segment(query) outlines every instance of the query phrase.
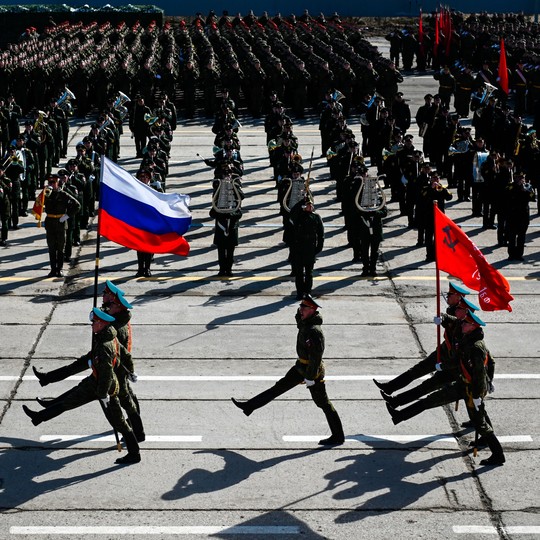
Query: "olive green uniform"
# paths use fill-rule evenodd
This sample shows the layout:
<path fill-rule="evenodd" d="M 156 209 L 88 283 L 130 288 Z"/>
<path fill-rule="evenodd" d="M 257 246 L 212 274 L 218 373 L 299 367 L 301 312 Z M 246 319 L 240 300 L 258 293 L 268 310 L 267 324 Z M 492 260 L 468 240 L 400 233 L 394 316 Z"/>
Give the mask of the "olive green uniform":
<path fill-rule="evenodd" d="M 328 397 L 324 381 L 325 369 L 322 357 L 325 346 L 325 341 L 321 326 L 323 321 L 321 316 L 317 311 L 312 317 L 302 320 L 299 312 L 296 312 L 296 321 L 298 329 L 296 346 L 297 360 L 294 366 L 272 387 L 244 403 L 240 404 L 245 414 L 249 416 L 254 410 L 262 407 L 299 384 L 305 380 L 314 381 L 314 385 L 308 386 L 312 399 L 317 406 L 323 410 L 332 433 L 332 437 L 343 443 L 344 437 L 342 425 L 338 414 Z"/>

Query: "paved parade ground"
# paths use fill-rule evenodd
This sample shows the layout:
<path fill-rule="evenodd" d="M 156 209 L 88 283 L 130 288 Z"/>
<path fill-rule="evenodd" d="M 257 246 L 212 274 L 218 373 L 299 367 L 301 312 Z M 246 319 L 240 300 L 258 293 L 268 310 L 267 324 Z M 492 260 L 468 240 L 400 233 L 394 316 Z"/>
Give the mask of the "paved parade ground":
<path fill-rule="evenodd" d="M 475 433 L 459 426 L 467 418 L 463 403 L 431 410 L 395 427 L 372 379 L 391 379 L 435 348 L 436 283 L 434 262 L 425 262 L 425 249 L 415 247 L 417 232 L 408 228 L 395 203 L 389 203 L 377 278 L 360 277 L 361 264 L 352 263 L 334 186 L 321 153 L 317 118 L 295 122 L 294 130 L 306 168 L 313 146 L 315 155 L 311 177 L 316 209 L 325 222 L 325 246 L 316 264 L 313 294 L 322 304 L 327 390 L 344 423 L 345 445 L 325 450 L 316 441 L 329 434 L 326 422 L 303 384 L 247 418 L 229 399 L 248 399 L 285 374 L 295 361 L 297 297 L 282 237 L 282 223 L 267 155 L 263 120 L 241 119 L 240 141 L 245 165 L 243 215 L 232 277 L 218 277 L 217 254 L 212 244 L 214 220 L 209 217 L 213 173 L 196 154 L 210 158 L 214 136 L 209 121 L 180 121 L 172 146 L 168 190 L 190 195 L 193 224 L 186 237 L 192 248 L 188 258 L 156 254 L 151 278 L 136 278 L 137 254 L 103 239 L 101 244 L 100 291 L 106 278 L 120 286 L 133 306 L 133 351 L 139 380 L 135 385 L 148 438 L 141 445 L 142 463 L 125 468 L 113 463 L 118 456 L 111 430 L 96 402 L 34 427 L 22 411 L 22 404 L 38 410 L 34 397 L 55 397 L 77 383 L 71 380 L 41 388 L 30 368 L 49 370 L 71 361 L 91 348 L 88 313 L 91 308 L 96 239 L 95 218 L 63 279 L 45 278 L 49 270 L 45 234 L 31 217 L 23 219 L 21 230 L 10 232 L 9 247 L 0 249 L 0 508 L 0 539 L 181 538 L 356 539 L 523 539 L 540 538 L 540 386 L 540 219 L 534 202 L 523 262 L 508 262 L 506 248 L 496 247 L 496 231 L 482 229 L 481 218 L 472 218 L 470 203 L 449 201 L 446 215 L 459 224 L 511 285 L 513 311 L 484 312 L 486 342 L 496 360 L 495 390 L 485 404 L 508 459 L 503 467 L 485 468 L 478 463 L 490 453 L 482 448 L 475 459 L 467 447 Z M 401 87 L 414 115 L 426 91 L 436 92 L 436 81 L 429 74 L 408 78 Z M 139 166 L 128 130 L 122 135 L 120 165 L 134 173 Z M 68 158 L 75 155 L 74 146 L 89 130 L 88 123 L 73 121 Z M 358 117 L 348 120 L 360 140 Z M 414 142 L 422 146 L 413 125 Z M 445 273 L 441 290 L 448 289 Z"/>

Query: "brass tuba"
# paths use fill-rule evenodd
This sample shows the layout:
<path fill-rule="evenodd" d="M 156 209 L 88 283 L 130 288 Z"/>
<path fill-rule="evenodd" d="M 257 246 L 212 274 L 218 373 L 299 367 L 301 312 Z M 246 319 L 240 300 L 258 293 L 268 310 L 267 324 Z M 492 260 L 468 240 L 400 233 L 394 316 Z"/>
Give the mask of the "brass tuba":
<path fill-rule="evenodd" d="M 128 109 L 125 105 L 125 103 L 132 101 L 127 95 L 120 91 L 118 91 L 118 96 L 114 102 L 113 107 L 119 114 L 122 120 L 124 120 L 128 113 Z"/>
<path fill-rule="evenodd" d="M 67 115 L 72 115 L 73 111 L 73 107 L 71 103 L 72 100 L 76 100 L 74 93 L 70 91 L 68 87 L 65 87 L 65 91 L 56 102 L 57 106 L 64 111 Z"/>
<path fill-rule="evenodd" d="M 376 177 L 364 177 L 355 199 L 355 203 L 358 209 L 364 212 L 374 212 L 382 209 L 386 204 L 386 196 L 380 184 L 381 175 Z"/>
<path fill-rule="evenodd" d="M 239 177 L 233 177 L 228 175 L 219 180 L 219 184 L 212 198 L 212 207 L 216 212 L 228 214 L 239 210 L 242 202 L 242 195 L 235 181 Z"/>

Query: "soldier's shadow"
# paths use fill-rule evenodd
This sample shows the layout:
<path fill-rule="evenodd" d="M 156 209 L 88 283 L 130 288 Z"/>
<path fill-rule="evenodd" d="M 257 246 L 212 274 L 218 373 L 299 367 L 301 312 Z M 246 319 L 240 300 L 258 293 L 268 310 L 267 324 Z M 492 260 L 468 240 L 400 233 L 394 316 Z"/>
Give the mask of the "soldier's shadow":
<path fill-rule="evenodd" d="M 418 441 L 420 447 L 410 451 L 410 444 L 392 444 L 382 440 L 371 443 L 374 452 L 355 455 L 347 455 L 336 460 L 336 469 L 324 477 L 329 481 L 327 489 L 335 491 L 333 496 L 335 500 L 360 499 L 361 505 L 338 516 L 335 521 L 342 524 L 359 521 L 375 510 L 377 514 L 388 513 L 405 508 L 420 500 L 429 493 L 441 489 L 441 501 L 447 501 L 447 491 L 446 484 L 473 478 L 472 472 L 467 471 L 451 476 L 447 476 L 448 465 L 442 463 L 452 460 L 459 460 L 459 464 L 455 468 L 462 467 L 463 452 L 433 451 L 427 459 L 416 459 L 424 456 L 426 452 L 418 453 L 429 441 Z M 346 464 L 341 468 L 337 467 L 338 463 Z"/>
<path fill-rule="evenodd" d="M 182 476 L 171 490 L 162 495 L 162 500 L 173 500 L 182 499 L 197 494 L 212 493 L 233 487 L 256 473 L 272 467 L 286 461 L 303 458 L 321 452 L 325 452 L 325 448 L 315 448 L 306 451 L 274 457 L 261 461 L 252 460 L 236 452 L 228 450 L 200 450 L 194 454 L 212 454 L 222 457 L 225 465 L 219 470 L 213 471 L 197 468 L 191 470 Z"/>
<path fill-rule="evenodd" d="M 48 474 L 62 470 L 77 461 L 106 452 L 110 452 L 110 448 L 104 448 L 88 451 L 75 451 L 61 456 L 58 452 L 61 450 L 65 451 L 69 450 L 65 441 L 50 442 L 36 448 L 36 441 L 9 437 L 0 437 L 0 446 L 4 447 L 0 452 L 1 490 L 2 494 L 1 507 L 14 509 L 19 508 L 27 502 L 44 494 L 61 490 L 65 488 L 91 480 L 119 469 L 119 466 L 111 466 L 99 471 L 93 470 L 83 474 L 59 477 L 55 474 L 51 474 L 54 478 L 47 479 Z"/>

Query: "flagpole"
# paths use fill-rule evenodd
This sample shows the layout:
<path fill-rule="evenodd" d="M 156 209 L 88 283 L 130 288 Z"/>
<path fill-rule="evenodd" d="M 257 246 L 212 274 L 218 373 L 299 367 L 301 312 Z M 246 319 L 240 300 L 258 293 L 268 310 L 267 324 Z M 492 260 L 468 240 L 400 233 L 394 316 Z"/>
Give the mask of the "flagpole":
<path fill-rule="evenodd" d="M 436 315 L 439 319 L 441 315 L 441 306 L 440 297 L 441 293 L 440 288 L 440 272 L 438 263 L 437 244 L 437 227 L 434 226 L 434 241 L 435 257 L 436 279 Z M 436 325 L 437 331 L 437 341 L 436 345 L 437 355 L 437 363 L 440 363 L 440 346 L 441 332 L 440 325 Z M 435 214 L 437 207 L 438 209 L 437 201 L 433 201 L 433 216 L 434 224 L 436 223 L 436 219 Z"/>
<path fill-rule="evenodd" d="M 97 232 L 96 251 L 95 260 L 94 279 L 93 302 L 93 307 L 97 307 L 98 285 L 99 272 L 100 252 L 100 241 L 101 235 L 100 220 L 101 200 L 101 196 L 99 196 L 98 201 L 98 213 Z M 101 155 L 100 158 L 101 167 L 100 168 L 100 174 L 98 188 L 98 193 L 101 194 L 101 187 L 103 178 L 103 174 L 104 170 L 103 163 L 104 155 Z"/>
<path fill-rule="evenodd" d="M 101 161 L 98 193 L 99 193 L 98 206 L 98 213 L 97 234 L 94 279 L 93 303 L 93 307 L 97 307 L 98 286 L 100 251 L 100 239 L 101 235 L 100 222 L 101 196 L 102 191 L 101 189 L 104 171 L 104 154 L 99 157 Z M 122 452 L 122 448 L 117 429 L 113 426 L 112 426 L 118 452 Z M 105 416 L 109 423 L 111 423 L 106 406 L 99 400 L 98 400 Z M 92 334 L 92 351 L 94 346 L 94 334 Z"/>

